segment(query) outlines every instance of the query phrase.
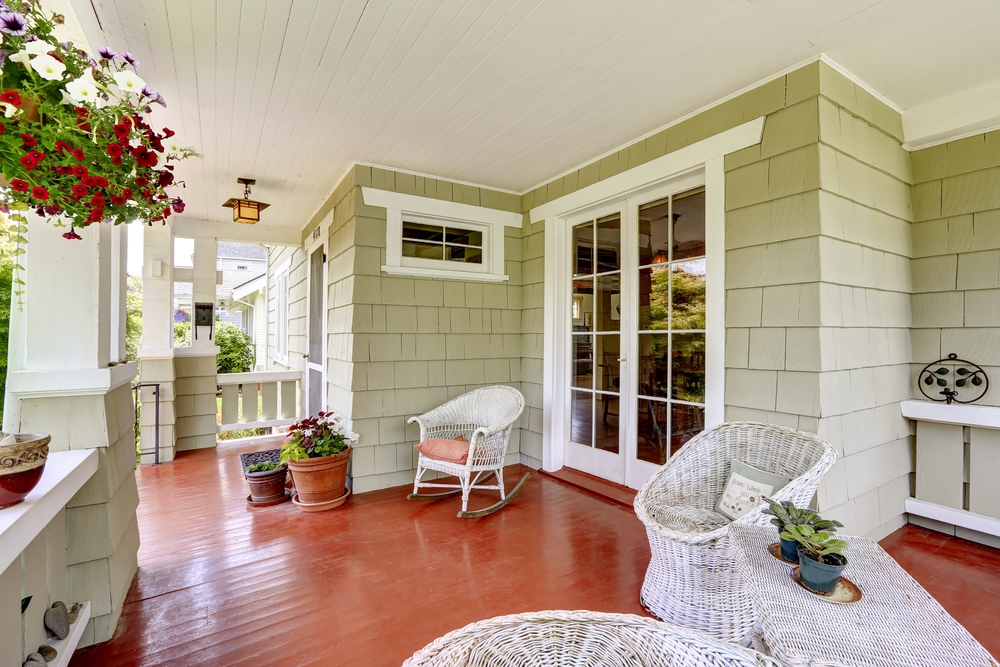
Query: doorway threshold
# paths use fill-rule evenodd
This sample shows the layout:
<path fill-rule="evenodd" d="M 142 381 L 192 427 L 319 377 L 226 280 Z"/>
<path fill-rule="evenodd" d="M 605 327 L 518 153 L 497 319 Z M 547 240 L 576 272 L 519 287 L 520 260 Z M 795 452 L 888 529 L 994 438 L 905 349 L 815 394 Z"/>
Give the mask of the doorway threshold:
<path fill-rule="evenodd" d="M 629 488 L 568 467 L 564 467 L 554 472 L 538 471 L 543 475 L 561 482 L 592 495 L 605 499 L 626 507 L 631 508 L 637 491 Z"/>

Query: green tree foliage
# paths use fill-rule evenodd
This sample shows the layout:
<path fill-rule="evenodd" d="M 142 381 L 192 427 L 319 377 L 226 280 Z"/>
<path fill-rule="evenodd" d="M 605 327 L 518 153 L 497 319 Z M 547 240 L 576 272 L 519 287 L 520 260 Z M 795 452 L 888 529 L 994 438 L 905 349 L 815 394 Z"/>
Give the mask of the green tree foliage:
<path fill-rule="evenodd" d="M 14 277 L 15 261 L 17 246 L 7 235 L 0 235 L 0 420 L 3 413 L 8 362 L 9 327 L 12 298 L 12 282 Z M 7 223 L 11 222 L 2 215 L 2 222 Z"/>
<path fill-rule="evenodd" d="M 705 329 L 706 284 L 703 276 L 689 273 L 678 267 L 671 271 L 663 270 L 653 274 L 650 310 L 652 329 L 667 329 L 670 304 L 670 278 L 673 277 L 673 330 Z"/>
<path fill-rule="evenodd" d="M 215 343 L 220 349 L 217 358 L 217 373 L 229 373 L 251 372 L 255 363 L 255 353 L 252 339 L 239 328 L 231 323 L 217 320 L 215 331 Z"/>
<path fill-rule="evenodd" d="M 130 275 L 127 278 L 126 309 L 126 358 L 131 361 L 136 361 L 138 352 L 141 347 L 142 331 L 143 286 L 141 277 Z"/>
<path fill-rule="evenodd" d="M 190 346 L 191 336 L 191 324 L 189 320 L 184 322 L 174 322 L 173 326 L 174 340 L 174 347 L 185 347 Z"/>

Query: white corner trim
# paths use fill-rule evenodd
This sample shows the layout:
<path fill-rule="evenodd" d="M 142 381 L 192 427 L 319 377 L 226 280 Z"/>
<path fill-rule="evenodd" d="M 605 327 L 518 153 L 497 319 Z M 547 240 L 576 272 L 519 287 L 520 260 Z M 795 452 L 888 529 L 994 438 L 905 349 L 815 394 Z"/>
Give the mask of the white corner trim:
<path fill-rule="evenodd" d="M 66 505 L 86 482 L 98 471 L 98 455 L 95 449 L 60 451 L 50 453 L 47 459 L 45 469 L 37 486 L 28 495 L 22 503 L 0 511 L 0 572 L 5 571 L 9 565 L 19 558 L 21 553 Z"/>
<path fill-rule="evenodd" d="M 860 78 L 855 75 L 826 54 L 821 54 L 818 59 L 870 94 L 888 107 L 901 115 L 904 113 L 903 109 Z"/>
<path fill-rule="evenodd" d="M 8 391 L 20 399 L 44 397 L 65 396 L 103 395 L 131 381 L 136 376 L 137 366 L 134 361 L 107 368 L 54 370 L 40 371 L 25 370 L 14 372 L 8 375 Z"/>
<path fill-rule="evenodd" d="M 355 162 L 354 165 L 370 167 L 393 172 L 401 173 L 437 180 L 484 189 L 520 196 L 523 193 L 503 188 L 450 178 L 432 174 L 372 163 L 362 162 Z"/>
<path fill-rule="evenodd" d="M 363 200 L 366 205 L 398 210 L 408 212 L 447 218 L 459 221 L 469 221 L 483 224 L 500 225 L 511 227 L 521 227 L 523 217 L 521 213 L 515 213 L 484 207 L 394 192 L 366 187 L 362 187 Z"/>
<path fill-rule="evenodd" d="M 384 265 L 380 269 L 386 274 L 407 277 L 416 277 L 449 280 L 492 282 L 504 282 L 509 280 L 509 276 L 505 274 L 498 274 L 479 272 L 454 270 L 443 268 L 434 268 Z"/>
<path fill-rule="evenodd" d="M 736 127 L 685 147 L 531 209 L 530 218 L 532 224 L 558 216 L 563 216 L 612 198 L 620 198 L 635 190 L 669 178 L 674 178 L 693 168 L 698 168 L 716 158 L 721 158 L 732 152 L 760 143 L 765 120 L 763 116 Z"/>
<path fill-rule="evenodd" d="M 900 403 L 900 408 L 903 417 L 914 420 L 1000 430 L 1000 407 L 981 405 L 949 404 L 919 400 L 905 400 Z"/>
<path fill-rule="evenodd" d="M 904 148 L 912 151 L 991 131 L 1000 127 L 1000 79 L 944 98 L 942 98 L 909 108 L 903 115 Z"/>
<path fill-rule="evenodd" d="M 910 497 L 905 499 L 904 504 L 905 512 L 989 535 L 1000 537 L 1000 519 L 974 513 L 963 509 L 953 508 Z"/>

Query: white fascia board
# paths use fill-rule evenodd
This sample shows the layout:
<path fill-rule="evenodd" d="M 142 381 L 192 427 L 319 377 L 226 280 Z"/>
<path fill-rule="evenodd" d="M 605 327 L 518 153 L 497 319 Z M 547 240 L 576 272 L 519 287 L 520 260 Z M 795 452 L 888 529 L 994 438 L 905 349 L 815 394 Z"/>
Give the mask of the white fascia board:
<path fill-rule="evenodd" d="M 904 149 L 915 150 L 925 148 L 1000 128 L 1000 81 L 995 81 L 978 87 L 907 109 L 903 115 Z"/>
<path fill-rule="evenodd" d="M 22 399 L 41 397 L 93 395 L 105 394 L 131 381 L 136 376 L 137 366 L 134 361 L 102 369 L 70 369 L 43 371 L 24 370 L 8 374 L 8 391 Z"/>
<path fill-rule="evenodd" d="M 251 281 L 233 289 L 231 295 L 230 299 L 240 299 L 253 293 L 263 290 L 266 285 L 266 274 L 258 277 Z"/>
<path fill-rule="evenodd" d="M 666 178 L 676 177 L 693 168 L 700 168 L 711 160 L 761 142 L 765 118 L 762 116 L 746 123 L 650 161 L 646 163 L 531 209 L 530 218 L 532 223 L 570 214 L 576 211 L 613 198 L 620 198 L 639 188 L 646 187 Z"/>
<path fill-rule="evenodd" d="M 301 247 L 302 243 L 301 230 L 258 224 L 246 224 L 231 222 L 223 223 L 178 217 L 172 223 L 175 236 L 192 237 L 201 236 L 226 241 L 243 242 L 279 246 Z"/>
<path fill-rule="evenodd" d="M 903 417 L 917 421 L 923 421 L 990 429 L 1000 429 L 1000 407 L 981 405 L 971 405 L 953 404 L 916 400 L 905 400 L 900 403 L 900 409 Z"/>
<path fill-rule="evenodd" d="M 51 452 L 48 456 L 42 476 L 36 487 L 31 491 L 22 503 L 0 511 L 0 572 L 5 571 L 10 564 L 20 557 L 21 553 L 67 504 L 89 479 L 98 471 L 98 455 L 96 449 Z"/>
<path fill-rule="evenodd" d="M 521 227 L 523 218 L 522 214 L 466 204 L 446 201 L 431 198 L 393 192 L 367 187 L 362 187 L 363 200 L 366 205 L 445 218 L 460 221 L 467 221 L 511 227 Z"/>

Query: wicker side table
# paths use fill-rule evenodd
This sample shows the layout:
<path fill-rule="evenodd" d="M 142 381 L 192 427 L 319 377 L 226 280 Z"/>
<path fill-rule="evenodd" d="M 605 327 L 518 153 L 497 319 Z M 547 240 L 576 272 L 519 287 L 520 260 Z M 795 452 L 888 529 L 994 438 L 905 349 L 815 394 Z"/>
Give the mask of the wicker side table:
<path fill-rule="evenodd" d="M 752 597 L 757 620 L 756 630 L 772 656 L 788 667 L 846 666 L 855 667 L 996 667 L 997 663 L 987 651 L 875 542 L 861 537 L 844 537 L 850 544 L 846 552 L 849 562 L 843 574 L 860 587 L 864 597 L 854 604 L 838 604 L 820 599 L 800 588 L 790 577 L 791 567 L 773 558 L 766 549 L 769 544 L 777 541 L 777 530 L 771 526 L 740 525 L 732 527 L 731 540 Z"/>

